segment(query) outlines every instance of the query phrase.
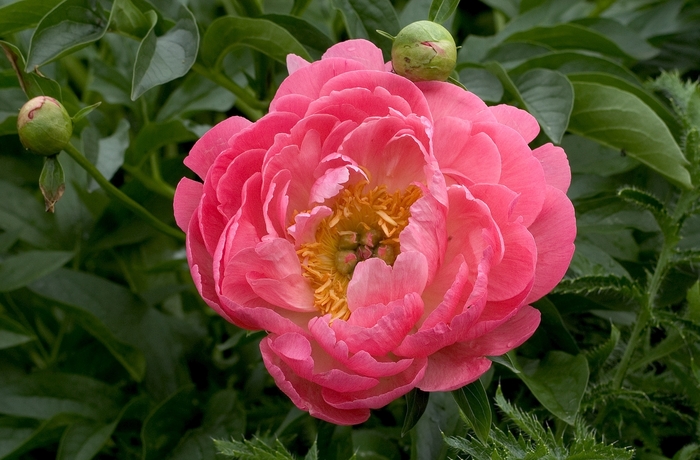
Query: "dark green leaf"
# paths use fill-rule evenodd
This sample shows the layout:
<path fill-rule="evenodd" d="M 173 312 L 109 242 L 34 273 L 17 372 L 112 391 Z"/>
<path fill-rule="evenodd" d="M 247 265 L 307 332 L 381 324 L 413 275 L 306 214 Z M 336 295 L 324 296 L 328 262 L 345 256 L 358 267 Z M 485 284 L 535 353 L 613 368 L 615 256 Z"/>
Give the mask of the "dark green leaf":
<path fill-rule="evenodd" d="M 406 394 L 406 402 L 407 408 L 401 433 L 403 436 L 411 430 L 421 418 L 427 406 L 429 398 L 429 393 L 420 390 L 415 388 Z"/>
<path fill-rule="evenodd" d="M 315 26 L 304 19 L 288 15 L 274 14 L 265 14 L 259 18 L 271 21 L 284 28 L 298 40 L 309 52 L 314 58 L 318 58 L 329 48 L 335 43 Z"/>
<path fill-rule="evenodd" d="M 551 351 L 533 368 L 527 369 L 522 373 L 518 375 L 542 404 L 546 408 L 553 414 L 572 426 L 576 417 L 584 393 L 588 384 L 589 372 L 588 363 L 584 355 L 580 354 L 575 356 L 559 351 Z"/>
<path fill-rule="evenodd" d="M 195 140 L 198 136 L 187 128 L 181 120 L 171 120 L 166 122 L 146 124 L 139 132 L 126 153 L 126 163 L 132 165 L 137 165 L 146 159 L 148 154 L 165 145 Z"/>
<path fill-rule="evenodd" d="M 618 196 L 624 200 L 641 208 L 649 210 L 655 217 L 659 226 L 666 235 L 676 231 L 677 224 L 672 221 L 663 203 L 659 199 L 647 192 L 633 187 L 626 187 L 618 190 Z"/>
<path fill-rule="evenodd" d="M 575 23 L 596 31 L 611 40 L 622 50 L 630 56 L 638 60 L 645 60 L 650 59 L 658 54 L 659 50 L 648 43 L 634 31 L 617 21 L 611 19 L 598 17 L 600 18 L 591 18 L 579 19 Z"/>
<path fill-rule="evenodd" d="M 566 130 L 573 105 L 574 96 L 572 85 L 565 76 L 558 72 L 546 69 L 532 69 L 519 76 L 515 83 L 528 110 L 537 120 L 549 138 L 556 143 L 560 143 L 563 135 Z"/>
<path fill-rule="evenodd" d="M 151 23 L 149 17 L 138 8 L 129 0 L 114 0 L 114 5 L 112 9 L 112 25 L 116 30 L 139 40 L 143 38 L 149 31 L 151 27 Z"/>
<path fill-rule="evenodd" d="M 517 374 L 521 372 L 514 362 L 513 357 L 510 352 L 500 356 L 492 356 L 486 357 L 493 362 L 501 365 L 505 367 L 515 374 Z"/>
<path fill-rule="evenodd" d="M 236 46 L 247 46 L 257 50 L 282 63 L 286 63 L 286 55 L 295 54 L 311 62 L 311 57 L 299 41 L 284 28 L 269 20 L 227 16 L 216 20 L 207 28 L 202 41 L 201 59 L 208 68 L 213 70 L 220 69 L 223 58 Z"/>
<path fill-rule="evenodd" d="M 558 294 L 578 294 L 589 298 L 604 305 L 615 306 L 619 309 L 625 305 L 627 310 L 638 301 L 640 294 L 638 288 L 629 278 L 611 275 L 585 276 L 572 279 L 565 279 L 560 282 L 555 289 L 554 292 Z"/>
<path fill-rule="evenodd" d="M 586 138 L 574 135 L 564 135 L 561 145 L 566 152 L 573 173 L 582 174 L 594 174 L 606 177 L 626 172 L 640 165 L 638 161 L 626 155 L 621 154 L 620 150 L 603 145 Z"/>
<path fill-rule="evenodd" d="M 111 136 L 100 139 L 96 142 L 97 146 L 97 150 L 93 152 L 88 152 L 87 145 L 95 145 L 95 142 L 89 142 L 85 137 L 89 132 L 91 136 L 97 137 L 96 131 L 86 129 L 83 134 L 84 149 L 84 153 L 95 165 L 105 178 L 111 179 L 123 164 L 124 160 L 125 152 L 129 145 L 129 124 L 127 120 L 121 119 L 115 131 Z M 99 184 L 91 177 L 88 187 L 88 192 L 92 192 L 100 188 Z"/>
<path fill-rule="evenodd" d="M 101 102 L 97 102 L 97 103 L 87 106 L 81 109 L 74 115 L 73 114 L 72 120 L 74 124 L 78 122 L 82 119 L 88 115 L 95 109 L 101 105 Z"/>
<path fill-rule="evenodd" d="M 442 392 L 432 392 L 424 415 L 418 422 L 411 432 L 411 458 L 422 460 L 438 460 L 446 458 L 447 449 L 442 436 L 449 436 L 455 433 L 460 419 L 459 410 L 453 399 L 449 394 Z"/>
<path fill-rule="evenodd" d="M 518 15 L 519 9 L 519 0 L 482 0 L 482 2 L 491 7 L 500 11 L 510 18 Z"/>
<path fill-rule="evenodd" d="M 574 355 L 578 354 L 580 350 L 576 342 L 564 324 L 564 322 L 557 308 L 549 299 L 545 297 L 532 304 L 536 308 L 541 312 L 541 322 L 540 327 L 544 332 L 561 350 Z"/>
<path fill-rule="evenodd" d="M 13 347 L 36 339 L 33 333 L 17 322 L 5 316 L 0 316 L 0 350 Z"/>
<path fill-rule="evenodd" d="M 98 422 L 87 420 L 79 420 L 68 427 L 63 434 L 60 442 L 56 460 L 90 460 L 101 450 L 104 445 L 110 438 L 118 422 L 118 419 L 111 423 Z"/>
<path fill-rule="evenodd" d="M 446 21 L 454 12 L 459 4 L 459 0 L 432 0 L 429 11 L 428 20 L 438 23 L 442 23 Z"/>
<path fill-rule="evenodd" d="M 4 459 L 17 458 L 22 454 L 36 448 L 50 444 L 58 440 L 66 425 L 70 424 L 75 417 L 70 415 L 60 414 L 50 419 L 40 422 L 29 419 L 22 419 L 7 417 L 0 417 L 0 458 Z"/>
<path fill-rule="evenodd" d="M 4 37 L 14 32 L 30 28 L 37 24 L 42 18 L 45 15 L 58 4 L 60 0 L 22 0 L 2 7 L 0 10 L 0 37 Z"/>
<path fill-rule="evenodd" d="M 64 265 L 73 258 L 73 252 L 53 251 L 28 251 L 15 256 L 9 257 L 0 262 L 0 292 L 9 291 L 23 287 L 40 278 L 56 270 Z"/>
<path fill-rule="evenodd" d="M 174 26 L 161 36 L 156 36 L 156 27 L 157 19 L 155 13 L 147 14 L 151 22 L 151 27 L 143 39 L 139 48 L 134 66 L 131 95 L 131 100 L 136 100 L 148 90 L 154 87 L 173 80 L 186 74 L 195 62 L 199 45 L 199 31 L 193 15 L 186 7 L 181 5 L 178 18 Z"/>
<path fill-rule="evenodd" d="M 188 76 L 180 86 L 174 91 L 170 95 L 161 108 L 156 118 L 156 122 L 162 122 L 173 118 L 184 117 L 193 112 L 206 111 L 226 112 L 231 108 L 235 100 L 234 95 L 222 87 L 198 74 L 194 73 Z"/>
<path fill-rule="evenodd" d="M 499 102 L 503 96 L 504 89 L 500 81 L 492 73 L 482 68 L 466 67 L 459 70 L 459 75 L 460 81 L 467 89 L 475 94 L 485 101 L 492 102 Z"/>
<path fill-rule="evenodd" d="M 640 83 L 635 74 L 611 59 L 599 56 L 595 56 L 573 51 L 558 51 L 531 58 L 510 71 L 511 75 L 515 77 L 524 72 L 531 69 L 541 68 L 545 68 L 558 71 L 566 75 L 573 73 L 593 72 L 615 76 L 637 86 L 641 87 Z"/>
<path fill-rule="evenodd" d="M 587 350 L 585 354 L 588 360 L 589 366 L 593 373 L 600 370 L 616 348 L 620 338 L 620 332 L 614 324 L 611 324 L 611 331 L 609 339 L 591 350 Z"/>
<path fill-rule="evenodd" d="M 63 101 L 61 87 L 57 82 L 35 72 L 25 72 L 25 61 L 19 49 L 14 45 L 8 42 L 0 41 L 0 47 L 2 47 L 7 58 L 10 62 L 16 74 L 22 89 L 25 93 L 28 99 L 43 95 L 50 96 L 60 101 Z"/>
<path fill-rule="evenodd" d="M 567 75 L 571 82 L 591 82 L 614 87 L 633 94 L 643 101 L 647 105 L 660 117 L 669 128 L 676 139 L 680 139 L 682 129 L 681 125 L 675 115 L 662 103 L 653 95 L 646 90 L 627 80 L 607 73 L 593 72 L 572 73 Z"/>
<path fill-rule="evenodd" d="M 511 69 L 520 65 L 529 59 L 549 54 L 553 51 L 551 47 L 531 43 L 519 42 L 506 42 L 491 49 L 483 59 L 487 62 L 492 60 L 499 62 L 506 69 Z"/>
<path fill-rule="evenodd" d="M 9 415 L 47 420 L 59 414 L 73 414 L 93 420 L 104 421 L 114 417 L 119 411 L 119 402 L 120 392 L 114 388 L 100 381 L 84 376 L 50 372 L 45 372 L 28 375 L 10 383 L 0 384 L 0 413 Z"/>
<path fill-rule="evenodd" d="M 215 457 L 216 451 L 212 438 L 237 438 L 243 435 L 246 425 L 246 411 L 239 400 L 236 392 L 232 390 L 223 390 L 214 394 L 209 401 L 201 427 L 188 431 L 168 458 L 172 460 L 207 460 Z"/>
<path fill-rule="evenodd" d="M 129 344 L 128 349 L 109 349 L 112 353 L 130 372 L 134 379 L 143 374 L 143 360 L 134 348 L 142 350 L 147 364 L 145 378 L 147 387 L 153 394 L 164 397 L 173 392 L 187 382 L 187 373 L 181 360 L 184 352 L 203 335 L 203 331 L 197 326 L 166 315 L 143 304 L 128 290 L 121 286 L 93 275 L 62 269 L 31 284 L 30 289 L 40 295 L 58 302 L 61 307 L 75 316 L 84 328 L 108 347 Z M 113 341 L 107 343 L 102 337 L 101 332 L 107 332 Z"/>
<path fill-rule="evenodd" d="M 142 460 L 163 459 L 173 449 L 180 439 L 190 419 L 194 414 L 194 387 L 190 385 L 181 389 L 164 401 L 151 412 L 145 421 L 141 433 L 143 448 Z"/>
<path fill-rule="evenodd" d="M 637 58 L 619 47 L 615 42 L 598 32 L 583 26 L 570 23 L 547 27 L 536 27 L 526 31 L 516 33 L 510 36 L 506 41 L 523 41 L 539 43 L 549 46 L 556 49 L 583 49 L 596 52 L 613 57 L 624 58 Z"/>
<path fill-rule="evenodd" d="M 484 443 L 488 442 L 492 418 L 492 413 L 489 400 L 482 383 L 478 378 L 476 381 L 452 392 L 452 394 L 459 406 L 462 412 L 470 423 L 478 438 Z"/>
<path fill-rule="evenodd" d="M 689 174 L 685 167 L 687 163 L 668 128 L 652 109 L 637 97 L 619 89 L 594 83 L 574 82 L 575 101 L 568 129 L 576 134 L 595 140 L 614 148 L 622 149 L 628 154 L 660 173 L 673 182 L 685 188 L 692 187 Z"/>
<path fill-rule="evenodd" d="M 389 51 L 391 46 L 391 41 L 385 37 L 380 35 L 375 31 L 380 30 L 394 36 L 396 36 L 400 30 L 398 19 L 395 11 L 389 0 L 331 0 L 333 6 L 342 13 L 348 33 L 351 38 L 360 38 L 369 39 L 375 43 L 378 43 L 385 53 Z"/>
<path fill-rule="evenodd" d="M 33 34 L 29 50 L 25 71 L 29 72 L 38 67 L 85 46 L 101 38 L 106 32 L 109 25 L 109 10 L 104 9 L 105 4 L 88 0 L 64 0 L 41 20 Z"/>
<path fill-rule="evenodd" d="M 42 204 L 32 195 L 26 191 L 8 182 L 0 180 L 0 194 L 3 198 L 0 202 L 0 228 L 9 232 L 17 232 L 21 240 L 40 248 L 50 248 L 58 246 L 51 235 L 57 232 L 54 222 L 50 215 L 44 212 Z"/>
<path fill-rule="evenodd" d="M 622 277 L 629 278 L 630 276 L 623 266 L 612 257 L 605 251 L 592 243 L 581 238 L 576 241 L 576 249 L 570 265 L 570 269 L 575 275 L 580 276 L 598 275 L 602 276 L 609 275 L 615 275 Z"/>

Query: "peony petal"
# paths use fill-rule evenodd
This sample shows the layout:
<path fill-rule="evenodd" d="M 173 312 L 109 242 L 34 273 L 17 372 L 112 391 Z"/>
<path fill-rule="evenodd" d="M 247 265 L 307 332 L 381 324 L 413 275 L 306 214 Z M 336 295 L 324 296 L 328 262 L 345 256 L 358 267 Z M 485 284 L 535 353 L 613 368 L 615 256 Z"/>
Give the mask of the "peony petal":
<path fill-rule="evenodd" d="M 202 183 L 191 180 L 187 178 L 182 178 L 178 184 L 176 190 L 173 203 L 174 214 L 177 225 L 186 233 L 191 219 L 201 201 L 203 187 Z"/>
<path fill-rule="evenodd" d="M 447 209 L 427 193 L 410 207 L 411 216 L 408 224 L 399 235 L 401 251 L 413 251 L 423 253 L 428 265 L 428 283 L 432 283 L 436 272 L 442 264 L 447 242 L 446 225 L 446 219 Z"/>
<path fill-rule="evenodd" d="M 385 66 L 382 51 L 372 43 L 363 39 L 355 39 L 353 40 L 346 40 L 334 45 L 323 54 L 322 59 L 337 58 L 347 59 L 356 61 L 362 64 L 365 69 L 372 70 L 378 70 L 383 71 Z"/>
<path fill-rule="evenodd" d="M 562 278 L 568 268 L 574 253 L 574 242 L 576 235 L 576 228 L 574 208 L 571 202 L 561 190 L 548 186 L 546 199 L 541 212 L 529 229 L 534 237 L 538 252 L 535 278 L 533 287 L 527 299 L 528 303 L 534 302 L 552 290 Z"/>
<path fill-rule="evenodd" d="M 523 344 L 526 340 L 532 336 L 540 323 L 540 311 L 528 305 L 525 305 L 517 311 L 517 313 L 499 326 L 488 333 L 480 336 L 476 339 L 468 342 L 464 342 L 459 345 L 469 349 L 473 355 L 482 356 L 499 356 Z"/>
<path fill-rule="evenodd" d="M 197 174 L 200 178 L 204 179 L 215 160 L 222 152 L 228 148 L 228 141 L 235 135 L 244 129 L 252 125 L 250 121 L 241 117 L 230 117 L 219 123 L 206 132 L 194 145 L 189 154 L 184 160 L 184 164 Z"/>
<path fill-rule="evenodd" d="M 549 143 L 547 143 L 533 150 L 533 154 L 540 162 L 544 171 L 546 183 L 566 193 L 571 181 L 571 172 L 568 160 L 566 154 L 562 148 Z"/>
<path fill-rule="evenodd" d="M 294 54 L 288 54 L 286 60 L 287 68 L 290 75 L 302 68 L 307 67 L 311 65 L 308 61 Z"/>
<path fill-rule="evenodd" d="M 474 122 L 484 121 L 489 122 L 495 122 L 496 118 L 491 112 L 486 104 L 474 94 L 450 83 L 436 81 L 420 82 L 415 84 L 422 92 L 429 105 L 434 124 L 444 117 L 455 117 Z"/>
<path fill-rule="evenodd" d="M 505 104 L 489 107 L 491 112 L 496 118 L 498 122 L 516 130 L 522 137 L 526 143 L 530 143 L 539 134 L 540 128 L 536 119 L 529 113 L 521 109 Z"/>
<path fill-rule="evenodd" d="M 456 346 L 452 346 L 431 355 L 428 359 L 428 365 L 424 376 L 417 386 L 421 391 L 453 391 L 475 381 L 489 369 L 491 365 L 491 361 L 486 357 L 465 356 L 461 355 L 455 351 Z"/>

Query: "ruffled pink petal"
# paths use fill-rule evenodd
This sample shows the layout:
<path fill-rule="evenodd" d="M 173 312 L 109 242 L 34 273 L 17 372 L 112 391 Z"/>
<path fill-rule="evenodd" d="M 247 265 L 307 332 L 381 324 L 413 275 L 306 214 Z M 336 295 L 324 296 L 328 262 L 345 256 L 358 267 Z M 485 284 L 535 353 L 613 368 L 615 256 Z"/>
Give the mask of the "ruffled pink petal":
<path fill-rule="evenodd" d="M 315 62 L 308 66 L 299 68 L 292 74 L 282 82 L 277 92 L 270 105 L 270 112 L 275 112 L 279 110 L 277 106 L 277 101 L 290 94 L 294 94 L 307 97 L 311 100 L 317 99 L 321 94 L 321 89 L 327 81 L 338 75 L 348 72 L 363 70 L 364 68 L 363 64 L 357 61 L 347 59 L 335 58 L 330 58 Z"/>
<path fill-rule="evenodd" d="M 517 311 L 517 313 L 499 326 L 488 333 L 480 336 L 476 340 L 462 342 L 459 346 L 469 349 L 473 356 L 499 356 L 523 344 L 526 340 L 532 336 L 540 323 L 540 311 L 528 305 L 525 305 Z"/>
<path fill-rule="evenodd" d="M 368 390 L 360 391 L 339 392 L 324 388 L 322 392 L 324 399 L 332 406 L 340 409 L 349 410 L 367 408 L 379 408 L 400 397 L 412 390 L 423 377 L 427 360 L 423 358 L 414 360 L 411 366 L 404 371 L 389 378 L 381 379 L 378 385 Z"/>
<path fill-rule="evenodd" d="M 504 256 L 498 264 L 492 265 L 489 277 L 489 301 L 499 301 L 509 299 L 514 297 L 531 287 L 535 274 L 535 267 L 537 262 L 538 252 L 535 241 L 528 229 L 518 222 L 510 222 L 499 225 L 505 246 Z"/>
<path fill-rule="evenodd" d="M 490 368 L 491 362 L 488 358 L 471 356 L 464 356 L 454 351 L 455 346 L 444 349 L 429 356 L 427 369 L 423 379 L 419 382 L 417 386 L 420 390 L 427 391 L 453 391 L 475 381 Z"/>
<path fill-rule="evenodd" d="M 546 183 L 566 193 L 571 181 L 571 172 L 568 160 L 566 154 L 562 148 L 549 143 L 547 143 L 533 150 L 533 154 L 540 162 L 544 171 Z"/>
<path fill-rule="evenodd" d="M 301 377 L 286 363 L 276 354 L 275 336 L 269 336 L 261 341 L 260 348 L 264 363 L 277 385 L 292 401 L 299 409 L 307 411 L 313 416 L 332 423 L 342 425 L 352 425 L 362 423 L 369 418 L 370 413 L 367 407 L 347 410 L 338 409 L 328 404 L 322 396 L 322 387 Z"/>
<path fill-rule="evenodd" d="M 316 239 L 316 231 L 321 221 L 332 214 L 332 210 L 325 206 L 317 206 L 312 209 L 310 213 L 300 213 L 295 216 L 295 224 L 289 227 L 287 232 L 294 240 L 295 248 L 299 248 L 301 245 L 314 242 Z"/>
<path fill-rule="evenodd" d="M 536 119 L 527 112 L 516 107 L 504 104 L 490 107 L 490 110 L 496 118 L 498 122 L 514 129 L 520 134 L 526 143 L 530 143 L 539 134 L 540 128 Z"/>
<path fill-rule="evenodd" d="M 334 116 L 341 120 L 351 120 L 359 124 L 371 117 L 385 117 L 393 110 L 405 116 L 412 114 L 412 109 L 408 102 L 400 96 L 391 93 L 381 86 L 371 89 L 360 87 L 353 87 L 331 92 L 329 95 L 321 97 L 309 104 L 307 114 L 325 114 Z"/>
<path fill-rule="evenodd" d="M 265 220 L 266 230 L 268 235 L 274 237 L 284 237 L 286 234 L 286 229 L 291 219 L 291 215 L 288 215 L 289 205 L 289 197 L 288 192 L 292 179 L 292 175 L 289 170 L 280 170 L 273 178 L 267 188 L 267 193 L 263 205 L 263 215 Z"/>
<path fill-rule="evenodd" d="M 365 88 L 380 96 L 386 97 L 392 95 L 402 98 L 409 106 L 412 114 L 432 120 L 431 112 L 424 95 L 410 80 L 400 76 L 382 71 L 363 70 L 354 72 L 341 73 L 326 82 L 320 91 L 319 96 L 327 96 L 336 91 L 342 91 L 348 88 Z M 363 101 L 359 100 L 355 104 L 363 108 Z"/>
<path fill-rule="evenodd" d="M 335 332 L 338 340 L 343 340 L 348 346 L 349 353 L 357 353 L 363 350 L 374 356 L 383 356 L 390 352 L 401 343 L 405 336 L 409 333 L 423 313 L 423 303 L 419 295 L 414 292 L 406 295 L 401 299 L 390 302 L 386 305 L 380 304 L 365 307 L 355 310 L 348 321 L 334 321 L 330 326 Z"/>
<path fill-rule="evenodd" d="M 203 187 L 202 183 L 191 180 L 187 178 L 182 178 L 178 184 L 176 190 L 173 204 L 174 214 L 177 225 L 186 233 L 189 226 L 190 220 L 195 212 L 201 201 Z"/>
<path fill-rule="evenodd" d="M 434 153 L 443 174 L 459 184 L 484 183 L 498 183 L 501 175 L 501 159 L 499 151 L 491 139 L 486 135 L 482 133 L 471 135 L 471 125 L 469 121 L 453 117 L 444 117 L 435 122 L 433 140 L 433 147 Z"/>
<path fill-rule="evenodd" d="M 432 283 L 436 272 L 442 264 L 447 242 L 446 225 L 446 217 L 447 209 L 430 195 L 426 193 L 410 207 L 411 216 L 408 225 L 400 234 L 400 245 L 402 251 L 414 251 L 422 253 L 425 257 L 428 265 L 428 283 Z"/>
<path fill-rule="evenodd" d="M 379 258 L 371 258 L 359 263 L 356 267 L 347 289 L 348 308 L 353 312 L 364 307 L 379 304 L 386 304 L 398 299 L 403 299 L 405 295 L 412 293 L 422 293 L 427 281 L 427 266 L 425 256 L 416 252 L 402 252 L 397 258 L 393 266 L 388 265 Z"/>
<path fill-rule="evenodd" d="M 562 278 L 567 270 L 573 256 L 576 233 L 575 213 L 572 203 L 561 190 L 550 186 L 547 190 L 546 199 L 540 214 L 529 229 L 534 237 L 538 252 L 535 278 L 533 287 L 527 299 L 528 303 L 534 302 L 552 290 Z"/>
<path fill-rule="evenodd" d="M 388 191 L 404 190 L 409 185 L 415 182 L 423 182 L 425 178 L 426 154 L 426 146 L 420 142 L 417 136 L 421 136 L 422 124 L 417 118 L 411 118 L 388 117 L 369 121 L 357 127 L 346 139 L 339 151 L 369 172 L 370 182 L 369 187 L 373 188 L 380 185 L 385 185 Z"/>
<path fill-rule="evenodd" d="M 531 151 L 519 133 L 509 127 L 496 123 L 474 123 L 472 127 L 472 133 L 483 132 L 489 136 L 494 142 L 501 154 L 502 170 L 500 183 L 521 194 L 515 206 L 514 213 L 523 217 L 523 224 L 528 227 L 539 214 L 545 197 L 546 183 L 543 171 L 539 161 L 533 156 Z"/>
<path fill-rule="evenodd" d="M 446 82 L 431 81 L 427 82 L 417 82 L 416 85 L 422 92 L 429 105 L 433 123 L 444 117 L 455 117 L 474 122 L 495 122 L 496 119 L 484 102 L 471 92 L 465 91 L 457 86 Z"/>
<path fill-rule="evenodd" d="M 230 138 L 252 124 L 249 120 L 241 117 L 230 117 L 217 124 L 204 134 L 195 144 L 188 155 L 184 160 L 184 164 L 197 174 L 200 178 L 204 179 L 207 175 L 209 169 L 218 155 L 228 148 L 228 142 Z"/>
<path fill-rule="evenodd" d="M 307 67 L 311 65 L 308 61 L 294 54 L 288 54 L 286 60 L 287 68 L 290 75 L 302 68 Z"/>
<path fill-rule="evenodd" d="M 365 69 L 372 70 L 377 70 L 384 71 L 385 64 L 383 58 L 382 51 L 372 43 L 363 39 L 355 39 L 341 42 L 331 47 L 323 54 L 322 59 L 335 58 L 340 58 L 353 60 L 362 64 Z"/>

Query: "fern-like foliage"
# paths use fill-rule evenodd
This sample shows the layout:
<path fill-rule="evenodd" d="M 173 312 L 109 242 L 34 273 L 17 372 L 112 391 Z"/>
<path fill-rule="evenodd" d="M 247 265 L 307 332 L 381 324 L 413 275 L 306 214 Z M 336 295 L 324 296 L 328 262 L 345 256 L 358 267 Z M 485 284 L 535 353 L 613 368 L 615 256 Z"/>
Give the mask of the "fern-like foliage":
<path fill-rule="evenodd" d="M 250 440 L 245 440 L 241 441 L 233 440 L 228 441 L 220 440 L 214 440 L 217 451 L 223 456 L 234 459 L 241 460 L 297 460 L 297 457 L 290 453 L 280 441 L 276 440 L 271 446 L 262 439 L 258 437 L 254 437 Z M 318 451 L 315 443 L 304 458 L 304 460 L 318 460 Z"/>
<path fill-rule="evenodd" d="M 508 459 L 529 460 L 541 459 L 552 460 L 627 460 L 632 458 L 634 453 L 632 449 L 622 448 L 599 442 L 596 438 L 594 431 L 587 427 L 581 418 L 577 418 L 571 438 L 566 444 L 563 437 L 556 436 L 549 427 L 544 427 L 535 416 L 525 412 L 511 404 L 505 399 L 499 386 L 495 399 L 497 405 L 515 426 L 517 435 L 510 431 L 504 431 L 497 427 L 493 427 L 488 443 L 483 443 L 475 437 L 447 437 L 444 441 L 462 457 L 477 460 L 504 460 Z"/>

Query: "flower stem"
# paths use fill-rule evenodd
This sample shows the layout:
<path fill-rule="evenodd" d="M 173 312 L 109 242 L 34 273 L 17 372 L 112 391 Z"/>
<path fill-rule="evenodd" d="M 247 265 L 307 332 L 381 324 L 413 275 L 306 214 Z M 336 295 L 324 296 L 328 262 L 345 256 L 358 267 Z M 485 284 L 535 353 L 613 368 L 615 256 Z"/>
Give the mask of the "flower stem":
<path fill-rule="evenodd" d="M 147 210 L 109 182 L 91 162 L 79 151 L 70 143 L 64 147 L 64 151 L 85 170 L 88 174 L 94 178 L 107 194 L 116 199 L 156 229 L 183 242 L 185 238 L 183 233 L 164 223 L 154 216 Z"/>

